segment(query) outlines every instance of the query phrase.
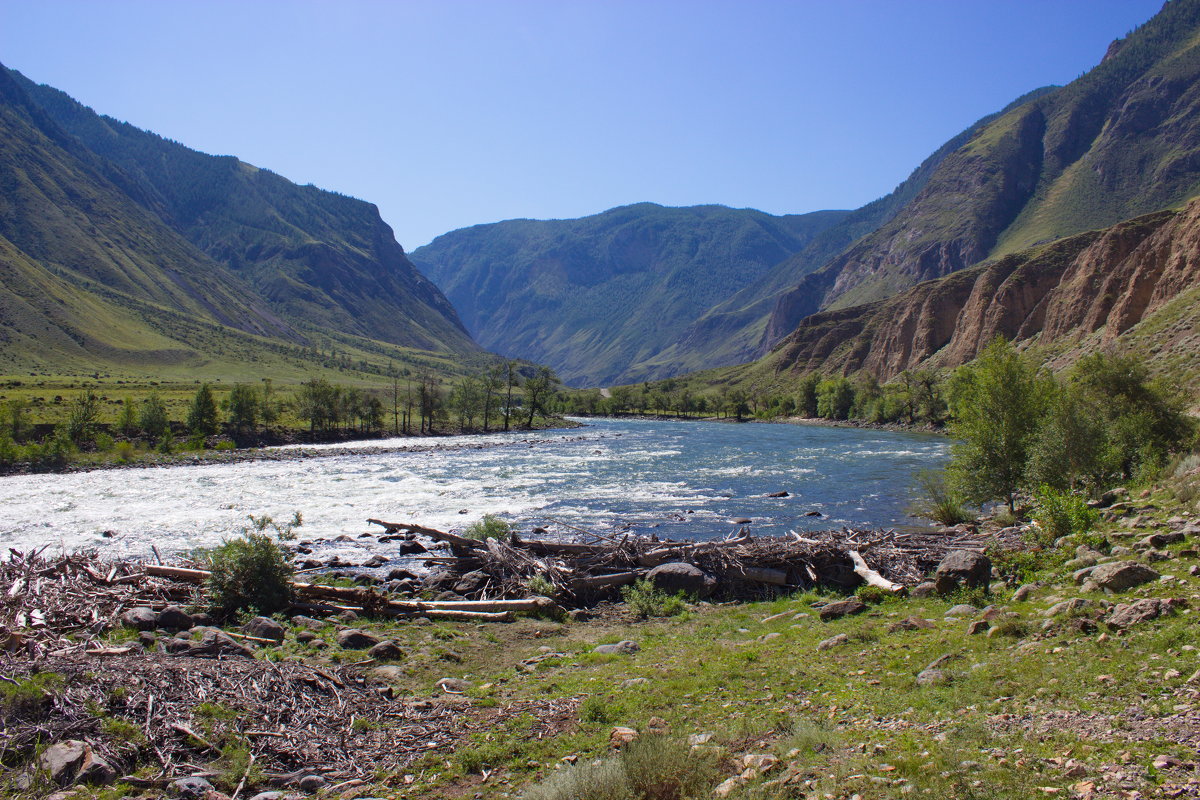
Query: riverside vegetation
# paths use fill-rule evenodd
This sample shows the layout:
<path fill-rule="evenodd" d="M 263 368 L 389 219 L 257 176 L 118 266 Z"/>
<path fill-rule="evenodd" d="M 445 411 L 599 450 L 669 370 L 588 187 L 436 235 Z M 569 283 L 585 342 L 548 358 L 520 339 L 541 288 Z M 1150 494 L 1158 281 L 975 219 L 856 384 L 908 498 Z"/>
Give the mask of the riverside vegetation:
<path fill-rule="evenodd" d="M 66 395 L 61 387 L 12 380 L 0 385 L 7 392 L 0 395 L 0 471 L 54 471 L 73 466 L 99 466 L 161 461 L 161 457 L 182 451 L 194 458 L 239 448 L 293 441 L 330 441 L 398 436 L 485 432 L 555 425 L 547 402 L 559 383 L 552 371 L 508 361 L 450 383 L 432 372 L 397 374 L 383 387 L 340 384 L 316 377 L 282 389 L 270 379 L 218 388 L 211 384 L 120 383 L 95 386 L 85 384 Z"/>

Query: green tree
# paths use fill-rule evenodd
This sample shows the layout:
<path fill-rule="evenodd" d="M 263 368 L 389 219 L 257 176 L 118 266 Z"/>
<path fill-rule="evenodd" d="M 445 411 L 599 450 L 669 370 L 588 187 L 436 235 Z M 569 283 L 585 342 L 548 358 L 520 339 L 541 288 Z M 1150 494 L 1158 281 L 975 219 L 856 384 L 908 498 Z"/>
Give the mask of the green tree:
<path fill-rule="evenodd" d="M 261 383 L 260 391 L 261 395 L 259 406 L 260 414 L 263 424 L 268 427 L 276 423 L 280 415 L 281 405 L 277 398 L 272 379 L 264 377 Z"/>
<path fill-rule="evenodd" d="M 240 383 L 234 385 L 225 403 L 228 415 L 229 423 L 237 434 L 241 434 L 254 431 L 257 427 L 260 410 L 260 399 L 258 391 L 253 385 Z"/>
<path fill-rule="evenodd" d="M 854 387 L 845 377 L 838 376 L 821 380 L 816 386 L 817 404 L 817 415 L 823 418 L 841 420 L 847 419 L 854 404 Z"/>
<path fill-rule="evenodd" d="M 1036 369 L 1003 338 L 997 338 L 983 350 L 975 361 L 958 369 L 953 375 L 951 399 L 953 415 L 949 431 L 960 441 L 951 446 L 950 483 L 973 502 L 980 503 L 992 500 L 1004 500 L 1011 512 L 1015 512 L 1016 497 L 1026 481 L 1030 449 L 1041 416 L 1047 404 L 1049 380 L 1040 377 Z"/>
<path fill-rule="evenodd" d="M 160 442 L 166 440 L 170 429 L 170 424 L 165 403 L 157 393 L 152 393 L 140 404 L 138 426 L 148 439 L 152 442 Z"/>
<path fill-rule="evenodd" d="M 204 437 L 212 436 L 217 432 L 219 420 L 218 407 L 210 385 L 205 382 L 196 392 L 191 403 L 186 420 L 187 429 L 195 436 Z"/>
<path fill-rule="evenodd" d="M 545 414 L 544 404 L 558 382 L 557 378 L 549 367 L 541 366 L 533 377 L 526 379 L 524 387 L 525 397 L 528 408 L 528 426 L 532 427 L 535 414 L 540 411 Z"/>
<path fill-rule="evenodd" d="M 20 443 L 26 440 L 30 434 L 32 427 L 28 421 L 27 414 L 29 403 L 25 398 L 14 398 L 7 402 L 8 415 L 4 425 L 8 434 L 15 443 Z"/>
<path fill-rule="evenodd" d="M 95 427 L 98 419 L 100 407 L 100 399 L 93 390 L 89 388 L 75 398 L 69 406 L 66 427 L 66 434 L 72 443 L 79 446 L 92 442 L 95 437 Z"/>
<path fill-rule="evenodd" d="M 132 397 L 126 396 L 122 402 L 122 406 L 117 423 L 117 428 L 122 435 L 129 439 L 133 438 L 137 435 L 139 430 L 138 417 L 138 411 Z"/>
<path fill-rule="evenodd" d="M 818 410 L 817 387 L 820 382 L 820 377 L 815 373 L 809 373 L 802 378 L 799 387 L 797 406 L 800 412 L 807 418 L 814 418 L 818 416 Z"/>

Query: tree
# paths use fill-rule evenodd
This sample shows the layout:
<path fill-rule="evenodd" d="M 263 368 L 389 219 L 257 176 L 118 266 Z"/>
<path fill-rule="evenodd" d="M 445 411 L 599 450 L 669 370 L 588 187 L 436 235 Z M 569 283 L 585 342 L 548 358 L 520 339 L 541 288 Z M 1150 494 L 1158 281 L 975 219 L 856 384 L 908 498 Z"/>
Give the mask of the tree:
<path fill-rule="evenodd" d="M 505 400 L 503 412 L 504 424 L 504 432 L 510 431 L 510 418 L 513 405 L 513 389 L 520 386 L 520 377 L 516 370 L 516 361 L 509 360 L 504 364 L 506 389 Z"/>
<path fill-rule="evenodd" d="M 138 425 L 150 442 L 159 442 L 166 439 L 170 430 L 170 425 L 165 404 L 157 393 L 151 393 L 141 404 L 139 411 L 139 418 Z"/>
<path fill-rule="evenodd" d="M 951 380 L 952 416 L 950 432 L 961 441 L 951 447 L 950 480 L 970 501 L 981 503 L 990 500 L 1003 500 L 1014 513 L 1017 493 L 1025 485 L 1030 448 L 1052 386 L 1050 379 L 1040 377 L 1036 369 L 1003 338 L 999 337 L 982 351 L 975 361 L 958 369 Z"/>
<path fill-rule="evenodd" d="M 503 365 L 497 365 L 485 371 L 481 377 L 480 384 L 483 396 L 483 429 L 485 433 L 490 431 L 490 416 L 493 407 L 500 396 L 500 391 L 504 384 Z"/>
<path fill-rule="evenodd" d="M 26 416 L 29 404 L 25 398 L 15 398 L 7 401 L 8 417 L 5 425 L 8 434 L 14 442 L 19 443 L 25 440 L 30 433 L 31 427 Z"/>
<path fill-rule="evenodd" d="M 815 418 L 818 414 L 817 387 L 820 382 L 820 377 L 815 373 L 809 373 L 800 381 L 797 404 L 798 409 L 806 418 Z"/>
<path fill-rule="evenodd" d="M 259 395 L 254 386 L 247 384 L 235 384 L 226 402 L 226 406 L 229 416 L 229 423 L 238 434 L 253 430 L 257 427 L 260 410 L 260 400 Z"/>
<path fill-rule="evenodd" d="M 71 442 L 78 446 L 91 442 L 95 436 L 95 426 L 99 415 L 100 399 L 92 389 L 88 388 L 74 399 L 69 406 L 66 427 L 66 433 Z"/>
<path fill-rule="evenodd" d="M 280 409 L 280 404 L 275 398 L 275 391 L 272 378 L 263 377 L 261 385 L 261 395 L 259 407 L 261 418 L 264 425 L 268 427 L 272 425 L 278 420 Z"/>
<path fill-rule="evenodd" d="M 545 412 L 543 405 L 557 382 L 557 378 L 549 367 L 541 366 L 533 377 L 526 379 L 524 388 L 528 408 L 528 426 L 532 427 L 535 414 L 539 411 Z"/>
<path fill-rule="evenodd" d="M 121 411 L 118 417 L 117 428 L 123 436 L 130 439 L 137 435 L 138 431 L 138 413 L 134 401 L 132 397 L 126 396 L 122 401 L 122 406 Z"/>
<path fill-rule="evenodd" d="M 854 404 L 854 389 L 850 381 L 843 377 L 839 376 L 819 381 L 816 388 L 817 402 L 817 415 L 823 418 L 841 420 L 847 419 Z"/>
<path fill-rule="evenodd" d="M 1074 490 L 1080 482 L 1099 485 L 1105 482 L 1107 438 L 1103 413 L 1076 384 L 1055 385 L 1047 404 L 1046 412 L 1038 427 L 1030 448 L 1029 483 L 1034 486 L 1045 484 L 1056 490 Z"/>
<path fill-rule="evenodd" d="M 191 403 L 186 421 L 187 428 L 194 436 L 205 437 L 212 436 L 218 430 L 218 407 L 209 384 L 205 383 L 197 391 Z"/>

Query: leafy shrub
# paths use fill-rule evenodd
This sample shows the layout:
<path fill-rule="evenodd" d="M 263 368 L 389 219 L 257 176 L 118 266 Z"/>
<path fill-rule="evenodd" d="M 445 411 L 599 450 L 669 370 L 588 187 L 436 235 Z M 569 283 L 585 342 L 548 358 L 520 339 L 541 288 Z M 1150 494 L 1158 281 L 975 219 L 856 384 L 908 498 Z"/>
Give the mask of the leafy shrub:
<path fill-rule="evenodd" d="M 127 441 L 120 441 L 115 444 L 114 450 L 117 460 L 121 463 L 128 463 L 136 454 L 136 449 L 132 443 Z"/>
<path fill-rule="evenodd" d="M 225 618 L 243 610 L 251 610 L 265 615 L 287 608 L 292 598 L 291 580 L 294 570 L 290 554 L 282 542 L 294 537 L 293 529 L 303 524 L 298 512 L 289 524 L 280 526 L 268 516 L 251 517 L 252 527 L 243 529 L 239 538 L 227 540 L 206 555 L 211 573 L 208 583 L 208 591 L 214 611 Z"/>
<path fill-rule="evenodd" d="M 483 541 L 489 538 L 501 539 L 512 532 L 511 524 L 495 515 L 485 514 L 481 519 L 468 526 L 461 535 L 467 538 Z"/>
<path fill-rule="evenodd" d="M 912 516 L 933 520 L 943 525 L 950 526 L 973 521 L 975 517 L 965 507 L 966 501 L 961 493 L 947 486 L 944 473 L 931 470 L 921 470 L 917 476 L 920 493 L 908 510 Z"/>
<path fill-rule="evenodd" d="M 541 575 L 534 575 L 526 581 L 526 588 L 533 594 L 548 597 L 553 597 L 555 593 L 555 585 Z"/>
<path fill-rule="evenodd" d="M 1056 490 L 1044 483 L 1035 494 L 1034 517 L 1042 528 L 1052 540 L 1072 534 L 1082 534 L 1088 532 L 1097 523 L 1098 515 L 1095 510 L 1088 508 L 1083 498 L 1070 492 Z"/>
<path fill-rule="evenodd" d="M 868 584 L 863 584 L 856 590 L 856 597 L 864 603 L 871 605 L 878 604 L 895 597 L 895 595 L 880 587 Z"/>
<path fill-rule="evenodd" d="M 686 612 L 686 600 L 682 594 L 670 595 L 658 589 L 648 580 L 644 579 L 622 588 L 622 596 L 629 607 L 637 616 L 644 619 L 653 616 L 675 616 Z"/>

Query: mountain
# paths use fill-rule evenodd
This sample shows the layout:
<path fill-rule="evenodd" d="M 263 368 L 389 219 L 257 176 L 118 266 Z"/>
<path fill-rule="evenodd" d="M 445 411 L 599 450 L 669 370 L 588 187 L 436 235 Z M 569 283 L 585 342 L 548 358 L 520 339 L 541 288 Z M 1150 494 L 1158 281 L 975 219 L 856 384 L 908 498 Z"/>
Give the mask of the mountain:
<path fill-rule="evenodd" d="M 1100 65 L 1066 86 L 1025 102 L 985 125 L 939 164 L 922 190 L 891 219 L 778 298 L 761 344 L 764 350 L 789 333 L 805 317 L 821 309 L 840 309 L 885 298 L 921 281 L 941 277 L 987 259 L 1182 203 L 1200 191 L 1200 1 L 1175 0 L 1124 40 L 1114 43 Z"/>
<path fill-rule="evenodd" d="M 387 361 L 442 363 L 447 355 L 471 359 L 484 357 L 443 295 L 413 267 L 372 204 L 303 186 L 229 157 L 211 157 L 90 111 L 56 90 L 34 85 L 19 74 L 0 67 L 0 339 L 4 344 L 0 370 L 92 370 L 105 367 L 148 369 L 243 369 L 252 361 L 301 374 L 314 353 L 337 353 L 379 371 Z"/>
<path fill-rule="evenodd" d="M 1132 349 L 1145 353 L 1155 368 L 1194 388 L 1200 385 L 1200 202 L 1199 198 L 1180 210 L 1157 211 L 1104 229 L 1077 234 L 1005 255 L 939 279 L 924 282 L 887 299 L 810 315 L 761 361 L 730 370 L 738 380 L 762 386 L 788 382 L 794 377 L 816 370 L 849 374 L 863 369 L 883 381 L 910 369 L 953 367 L 967 362 L 999 334 L 1023 347 L 1033 347 L 1051 367 L 1067 366 L 1079 356 L 1099 348 Z"/>
<path fill-rule="evenodd" d="M 552 365 L 566 382 L 577 385 L 603 385 L 678 372 L 685 366 L 706 366 L 705 353 L 690 354 L 694 361 L 644 369 L 698 317 L 843 220 L 848 212 L 828 211 L 777 217 L 756 210 L 708 206 L 671 208 L 645 202 L 574 220 L 512 220 L 453 231 L 412 252 L 413 259 L 451 299 L 469 330 L 484 348 Z"/>

